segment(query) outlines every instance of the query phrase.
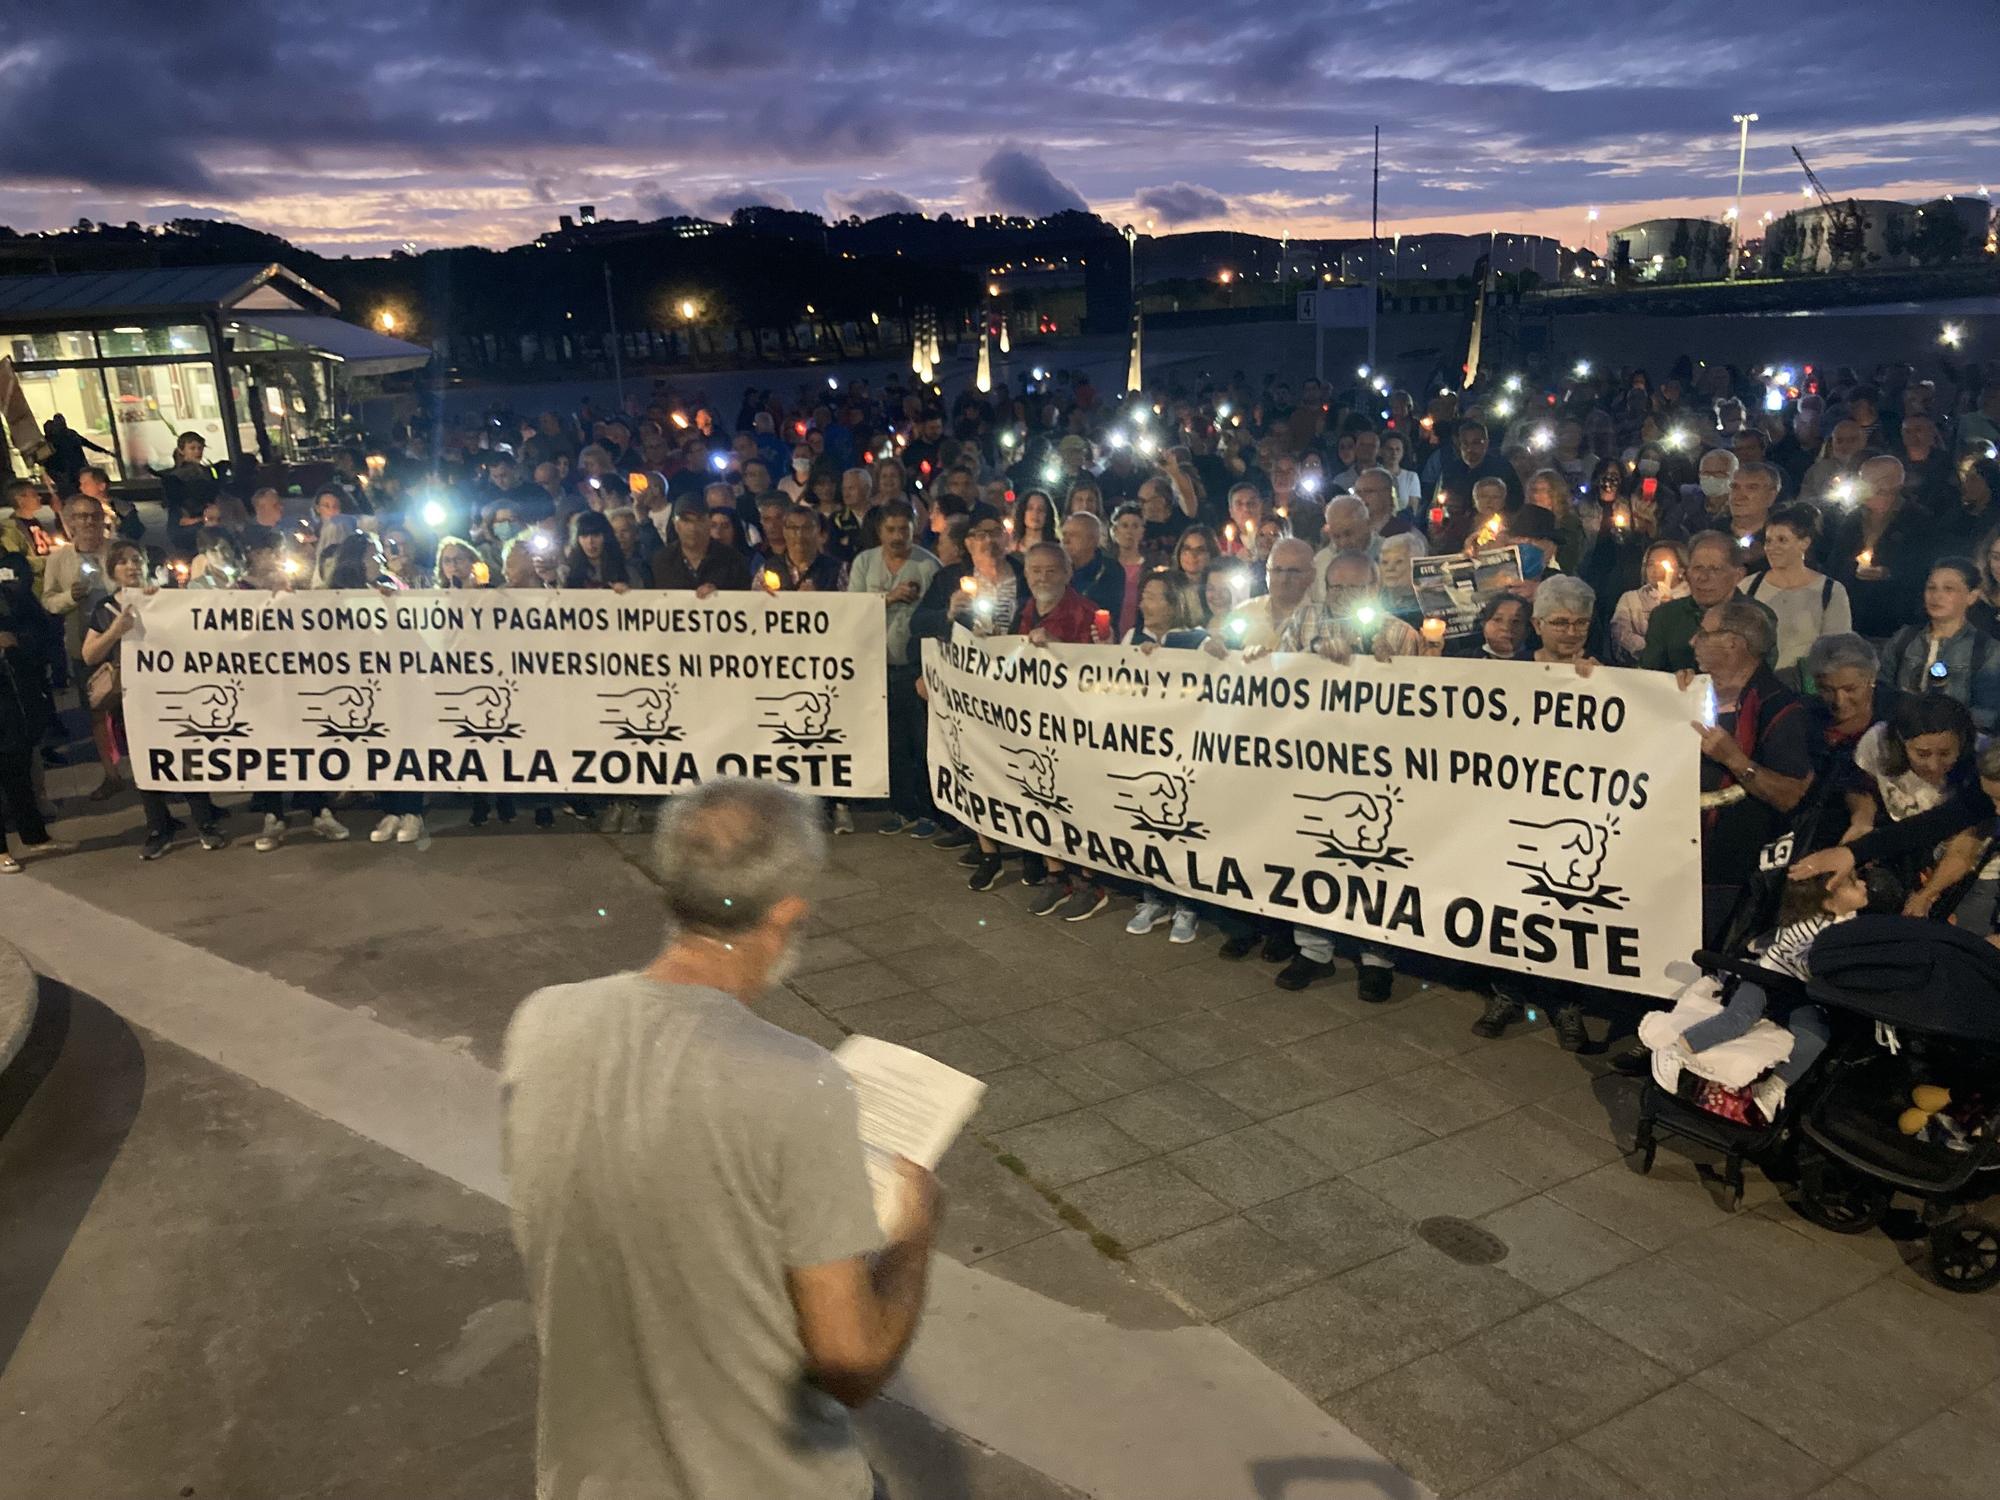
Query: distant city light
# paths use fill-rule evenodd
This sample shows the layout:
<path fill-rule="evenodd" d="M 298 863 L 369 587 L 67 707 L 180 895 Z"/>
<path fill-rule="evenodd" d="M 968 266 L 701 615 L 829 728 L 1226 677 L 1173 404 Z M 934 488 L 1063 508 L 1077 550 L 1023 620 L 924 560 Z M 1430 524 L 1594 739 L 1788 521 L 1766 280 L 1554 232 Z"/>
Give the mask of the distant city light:
<path fill-rule="evenodd" d="M 1950 348 L 1955 349 L 1962 347 L 1965 337 L 1965 332 L 1962 325 L 1954 323 L 1947 323 L 1942 326 L 1939 337 L 1941 343 Z"/>
<path fill-rule="evenodd" d="M 394 313 L 388 309 L 384 309 L 377 314 L 377 324 L 380 330 L 387 334 L 393 332 L 397 326 L 397 319 Z"/>

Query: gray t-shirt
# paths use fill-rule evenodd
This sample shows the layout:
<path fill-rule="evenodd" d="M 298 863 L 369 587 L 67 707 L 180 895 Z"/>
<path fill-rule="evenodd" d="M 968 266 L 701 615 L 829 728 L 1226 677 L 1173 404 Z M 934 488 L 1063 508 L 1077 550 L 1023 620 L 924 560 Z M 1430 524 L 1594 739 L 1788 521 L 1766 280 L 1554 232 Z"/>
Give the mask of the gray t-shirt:
<path fill-rule="evenodd" d="M 540 1351 L 537 1496 L 550 1500 L 863 1500 L 873 1483 L 843 1407 L 808 1381 L 785 1270 L 867 1254 L 881 1244 L 859 1142 L 856 1099 L 846 1073 L 821 1047 L 760 1020 L 735 998 L 709 988 L 670 986 L 630 973 L 537 991 L 510 1023 L 504 1055 L 506 1149 L 516 1238 L 527 1267 Z"/>

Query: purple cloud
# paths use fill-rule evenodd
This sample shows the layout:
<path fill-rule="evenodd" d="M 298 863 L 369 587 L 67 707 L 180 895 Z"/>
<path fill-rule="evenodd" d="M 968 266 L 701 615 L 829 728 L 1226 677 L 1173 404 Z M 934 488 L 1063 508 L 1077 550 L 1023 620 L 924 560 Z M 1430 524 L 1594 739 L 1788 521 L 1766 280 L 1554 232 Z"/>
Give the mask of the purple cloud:
<path fill-rule="evenodd" d="M 830 190 L 825 195 L 828 216 L 833 219 L 843 219 L 853 215 L 865 220 L 893 214 L 919 214 L 924 211 L 922 205 L 906 194 L 888 188 L 870 187 L 843 193 Z"/>
<path fill-rule="evenodd" d="M 1141 210 L 1168 226 L 1227 217 L 1229 204 L 1222 195 L 1204 187 L 1183 181 L 1143 188 L 1135 194 L 1134 203 Z"/>
<path fill-rule="evenodd" d="M 1088 206 L 1084 198 L 1072 185 L 1057 178 L 1040 157 L 1021 148 L 1009 147 L 996 151 L 979 166 L 969 193 L 968 206 L 988 212 L 1034 218 L 1046 217 L 1067 210 L 1085 210 Z"/>

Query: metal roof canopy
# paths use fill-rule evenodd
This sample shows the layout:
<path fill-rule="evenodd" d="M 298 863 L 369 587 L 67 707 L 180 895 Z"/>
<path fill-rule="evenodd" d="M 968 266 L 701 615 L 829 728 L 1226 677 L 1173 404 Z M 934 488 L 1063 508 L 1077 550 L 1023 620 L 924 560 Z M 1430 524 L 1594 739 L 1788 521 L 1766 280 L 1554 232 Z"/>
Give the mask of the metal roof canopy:
<path fill-rule="evenodd" d="M 420 368 L 430 361 L 432 350 L 335 318 L 298 311 L 258 311 L 235 311 L 230 321 L 279 335 L 343 365 L 346 370 L 355 375 L 379 375 Z"/>
<path fill-rule="evenodd" d="M 0 276 L 0 327 L 55 323 L 67 320 L 135 317 L 156 319 L 176 314 L 201 315 L 229 311 L 234 305 L 267 287 L 308 312 L 338 313 L 337 301 L 282 265 L 273 263 L 58 275 Z"/>

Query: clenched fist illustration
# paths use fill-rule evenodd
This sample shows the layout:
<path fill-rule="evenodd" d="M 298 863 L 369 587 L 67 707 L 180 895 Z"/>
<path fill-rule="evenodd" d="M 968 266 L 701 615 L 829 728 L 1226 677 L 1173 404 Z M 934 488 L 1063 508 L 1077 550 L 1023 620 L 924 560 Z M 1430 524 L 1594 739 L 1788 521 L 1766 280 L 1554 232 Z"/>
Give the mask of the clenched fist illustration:
<path fill-rule="evenodd" d="M 605 723 L 618 724 L 650 733 L 659 733 L 669 727 L 673 705 L 673 691 L 669 685 L 663 684 L 630 690 L 624 693 L 598 695 L 606 705 Z"/>
<path fill-rule="evenodd" d="M 511 689 L 503 685 L 481 684 L 456 692 L 445 692 L 437 695 L 450 714 L 442 722 L 462 723 L 472 728 L 485 731 L 499 731 L 509 726 L 511 710 Z"/>
<path fill-rule="evenodd" d="M 1389 847 L 1389 824 L 1396 811 L 1395 800 L 1375 792 L 1333 792 L 1323 797 L 1300 797 L 1299 801 L 1317 803 L 1322 811 L 1307 815 L 1306 822 L 1322 825 L 1313 831 L 1313 837 L 1324 839 L 1342 854 L 1377 855 Z"/>
<path fill-rule="evenodd" d="M 195 728 L 218 731 L 228 729 L 234 724 L 241 691 L 235 684 L 217 684 L 209 683 L 175 693 L 177 711 L 186 723 Z"/>
<path fill-rule="evenodd" d="M 301 716 L 308 722 L 326 723 L 338 729 L 351 730 L 369 729 L 373 722 L 376 697 L 371 686 L 343 684 L 322 691 L 301 693 L 300 697 L 311 702 L 313 709 Z"/>
<path fill-rule="evenodd" d="M 1127 784 L 1120 796 L 1120 809 L 1156 828 L 1180 828 L 1186 824 L 1189 799 L 1189 784 L 1186 776 L 1161 770 L 1154 770 L 1131 775 L 1113 775 L 1107 779 Z"/>
<path fill-rule="evenodd" d="M 1565 818 L 1542 824 L 1511 820 L 1517 832 L 1516 847 L 1520 855 L 1507 863 L 1538 876 L 1550 889 L 1585 895 L 1595 891 L 1610 842 L 1607 828 L 1579 819 Z"/>
<path fill-rule="evenodd" d="M 760 697 L 758 702 L 773 705 L 766 713 L 766 721 L 763 727 L 780 730 L 800 738 L 816 738 L 826 734 L 834 701 L 830 693 L 808 690 L 802 690 L 776 697 Z"/>

